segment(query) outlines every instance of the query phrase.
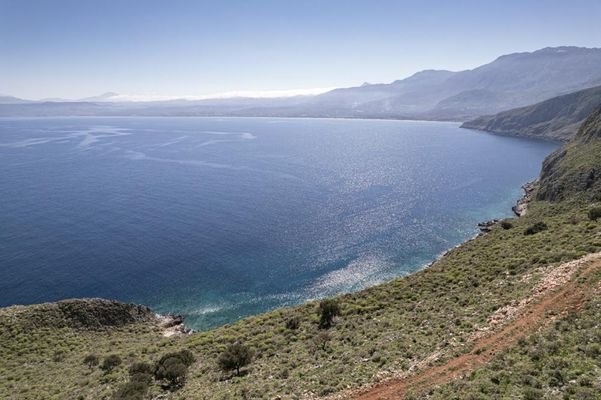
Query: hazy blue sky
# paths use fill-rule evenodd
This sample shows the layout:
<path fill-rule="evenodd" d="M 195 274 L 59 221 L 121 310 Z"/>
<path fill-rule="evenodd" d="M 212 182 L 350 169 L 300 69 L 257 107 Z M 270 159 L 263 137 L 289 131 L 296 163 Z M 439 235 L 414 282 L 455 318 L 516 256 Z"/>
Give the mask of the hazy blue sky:
<path fill-rule="evenodd" d="M 601 0 L 520 1 L 389 1 L 321 0 L 240 1 L 60 0 L 0 0 L 0 93 L 30 98 L 91 96 L 106 91 L 140 95 L 188 96 L 239 90 L 252 91 L 349 86 L 368 82 L 388 82 L 427 68 L 459 70 L 473 67 L 490 61 L 502 54 L 560 45 L 601 47 Z"/>

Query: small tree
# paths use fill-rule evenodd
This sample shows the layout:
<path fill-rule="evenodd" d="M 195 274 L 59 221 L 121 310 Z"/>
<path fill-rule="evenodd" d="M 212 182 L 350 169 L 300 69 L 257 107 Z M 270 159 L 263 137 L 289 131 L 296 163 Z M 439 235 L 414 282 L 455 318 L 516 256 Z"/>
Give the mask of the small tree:
<path fill-rule="evenodd" d="M 319 327 L 322 329 L 326 329 L 330 328 L 333 324 L 334 318 L 340 314 L 340 309 L 339 305 L 337 301 L 333 299 L 327 299 L 320 302 L 319 306 L 320 320 Z"/>
<path fill-rule="evenodd" d="M 194 362 L 194 358 L 191 352 L 187 350 L 179 351 L 181 352 L 168 353 L 162 356 L 156 364 L 154 370 L 154 375 L 157 380 L 163 380 L 167 381 L 169 388 L 174 389 L 181 387 L 185 384 L 188 367 Z"/>
<path fill-rule="evenodd" d="M 83 360 L 84 365 L 89 366 L 87 367 L 91 369 L 94 367 L 99 364 L 99 357 L 95 354 L 88 354 Z"/>
<path fill-rule="evenodd" d="M 600 217 L 601 219 L 601 207 L 596 207 L 592 208 L 588 211 L 588 215 L 589 219 L 593 221 L 597 221 Z"/>
<path fill-rule="evenodd" d="M 235 343 L 229 345 L 219 357 L 218 360 L 219 367 L 225 372 L 235 370 L 237 375 L 240 376 L 240 369 L 248 364 L 252 361 L 253 353 L 248 347 L 240 343 Z"/>
<path fill-rule="evenodd" d="M 104 371 L 108 372 L 112 371 L 115 367 L 119 366 L 122 362 L 121 358 L 117 355 L 113 354 L 108 356 L 103 360 L 101 367 Z"/>
<path fill-rule="evenodd" d="M 513 225 L 510 221 L 505 221 L 507 220 L 500 222 L 501 227 L 506 230 L 510 229 L 514 226 Z"/>

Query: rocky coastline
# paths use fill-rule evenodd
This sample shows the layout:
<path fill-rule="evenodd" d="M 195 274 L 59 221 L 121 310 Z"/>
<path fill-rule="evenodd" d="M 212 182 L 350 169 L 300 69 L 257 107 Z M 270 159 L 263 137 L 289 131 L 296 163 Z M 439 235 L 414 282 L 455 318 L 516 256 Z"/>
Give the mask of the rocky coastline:
<path fill-rule="evenodd" d="M 524 191 L 524 195 L 517 201 L 516 205 L 512 207 L 512 210 L 516 216 L 521 217 L 526 215 L 527 211 L 528 205 L 533 199 L 534 193 L 536 186 L 537 181 L 533 181 L 525 184 L 521 187 Z"/>
<path fill-rule="evenodd" d="M 158 320 L 159 327 L 163 329 L 163 333 L 162 333 L 164 337 L 169 337 L 187 335 L 195 332 L 191 329 L 186 327 L 184 323 L 185 317 L 181 315 L 175 315 L 171 314 L 163 315 L 157 315 L 156 316 Z"/>

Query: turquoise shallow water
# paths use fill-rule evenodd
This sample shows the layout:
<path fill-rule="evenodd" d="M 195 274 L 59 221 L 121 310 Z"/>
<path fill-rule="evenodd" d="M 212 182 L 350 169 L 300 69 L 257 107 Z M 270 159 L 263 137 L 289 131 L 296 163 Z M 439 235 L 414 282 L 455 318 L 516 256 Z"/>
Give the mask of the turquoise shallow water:
<path fill-rule="evenodd" d="M 201 330 L 270 309 L 347 291 L 357 290 L 416 270 L 445 250 L 476 234 L 477 222 L 511 214 L 510 207 L 521 194 L 519 186 L 537 176 L 542 160 L 557 144 L 483 134 L 461 129 L 454 123 L 360 120 L 234 118 L 42 118 L 0 120 L 0 305 L 31 303 L 74 297 L 100 296 L 147 304 L 160 312 L 185 313 L 191 326 Z"/>

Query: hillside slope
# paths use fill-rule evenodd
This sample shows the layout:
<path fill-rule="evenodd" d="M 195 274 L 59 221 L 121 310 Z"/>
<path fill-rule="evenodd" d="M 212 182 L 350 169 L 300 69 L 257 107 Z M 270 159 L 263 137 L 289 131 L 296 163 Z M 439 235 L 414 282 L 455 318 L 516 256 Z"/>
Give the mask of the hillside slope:
<path fill-rule="evenodd" d="M 516 345 L 504 350 L 487 364 L 469 373 L 463 378 L 432 389 L 426 394 L 419 394 L 420 399 L 438 400 L 476 398 L 571 399 L 598 399 L 601 392 L 601 351 L 599 347 L 601 310 L 601 271 L 597 270 L 588 277 L 580 273 L 572 291 L 578 293 L 588 288 L 592 290 L 588 299 L 571 312 L 557 313 L 551 322 L 530 337 L 521 337 Z M 597 207 L 600 212 L 601 186 L 597 177 L 585 181 L 591 184 L 583 184 L 582 177 L 588 176 L 587 171 L 597 170 L 601 164 L 601 107 L 587 119 L 576 136 L 564 149 L 549 157 L 545 163 L 538 190 L 537 203 L 549 201 L 556 205 L 563 204 L 568 207 L 577 207 L 584 204 Z M 591 217 L 588 226 L 590 237 L 601 243 L 601 234 L 595 229 L 600 224 Z"/>
<path fill-rule="evenodd" d="M 577 195 L 584 196 L 589 202 L 601 201 L 601 109 L 597 109 L 582 125 L 578 133 L 572 141 L 562 148 L 557 150 L 544 161 L 537 196 L 538 200 L 558 201 Z"/>
<path fill-rule="evenodd" d="M 574 137 L 580 126 L 584 121 L 595 109 L 601 105 L 601 86 L 592 88 L 553 98 L 533 105 L 506 111 L 495 115 L 485 116 L 463 123 L 462 128 L 475 129 L 506 135 L 566 141 Z"/>

